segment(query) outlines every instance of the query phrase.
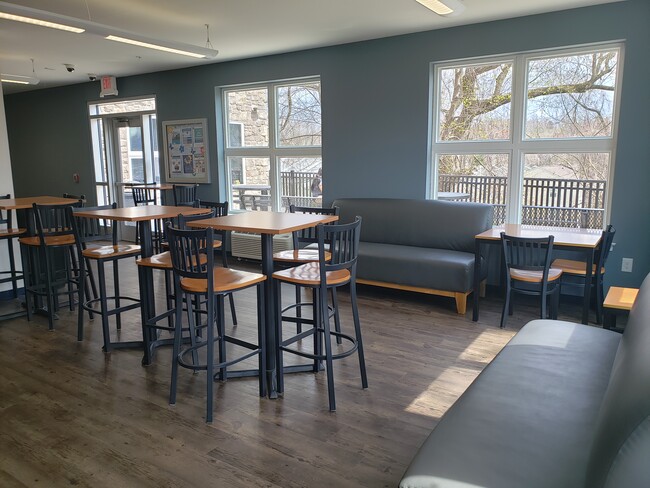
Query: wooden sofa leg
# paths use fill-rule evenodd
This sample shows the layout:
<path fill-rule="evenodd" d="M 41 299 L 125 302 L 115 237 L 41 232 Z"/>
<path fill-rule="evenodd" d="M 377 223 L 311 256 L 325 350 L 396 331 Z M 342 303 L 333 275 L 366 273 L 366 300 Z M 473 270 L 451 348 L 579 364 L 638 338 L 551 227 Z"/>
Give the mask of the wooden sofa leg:
<path fill-rule="evenodd" d="M 456 303 L 457 313 L 463 315 L 466 313 L 467 295 L 466 293 L 454 293 L 454 295 Z"/>

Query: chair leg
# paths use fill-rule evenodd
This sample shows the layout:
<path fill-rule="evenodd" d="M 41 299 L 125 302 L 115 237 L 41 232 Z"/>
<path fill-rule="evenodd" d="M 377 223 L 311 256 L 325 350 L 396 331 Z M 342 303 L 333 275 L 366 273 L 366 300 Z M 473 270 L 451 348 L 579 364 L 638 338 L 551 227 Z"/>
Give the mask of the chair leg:
<path fill-rule="evenodd" d="M 318 356 L 322 355 L 322 343 L 323 345 L 322 336 L 319 330 L 320 325 L 319 325 L 321 314 L 321 303 L 318 297 L 317 289 L 312 289 L 313 324 L 313 347 L 314 355 Z M 313 372 L 317 373 L 321 368 L 322 361 L 315 357 L 313 367 Z"/>
<path fill-rule="evenodd" d="M 12 284 L 13 298 L 18 298 L 18 292 L 17 283 L 18 279 L 16 273 L 15 259 L 13 245 L 13 239 L 8 239 L 7 241 L 9 256 L 11 279 Z"/>
<path fill-rule="evenodd" d="M 603 318 L 603 300 L 604 302 L 603 284 L 602 275 L 597 280 L 595 293 L 596 295 L 596 323 L 601 325 Z"/>
<path fill-rule="evenodd" d="M 509 284 L 506 287 L 505 299 L 502 312 L 500 324 L 500 328 L 505 328 L 506 323 L 507 321 L 507 317 L 512 311 L 511 294 L 511 290 Z"/>
<path fill-rule="evenodd" d="M 551 315 L 552 319 L 557 320 L 559 308 L 560 294 L 560 290 L 562 289 L 558 286 L 554 291 L 553 295 L 551 296 L 552 300 Z"/>
<path fill-rule="evenodd" d="M 85 297 L 85 293 L 87 289 L 86 281 L 84 277 L 85 275 L 85 260 L 81 258 L 79 265 L 79 282 L 78 291 L 79 295 L 78 314 L 78 322 L 77 341 L 83 341 L 84 336 L 83 321 L 84 307 Z"/>
<path fill-rule="evenodd" d="M 326 297 L 328 292 L 323 288 L 319 288 L 315 290 L 319 304 L 319 314 L 316 320 L 317 324 L 316 332 L 318 336 L 324 336 L 324 343 L 327 381 L 328 390 L 329 408 L 330 411 L 335 411 L 336 407 L 334 385 L 332 352 L 331 338 Z M 322 335 L 320 332 L 322 326 Z"/>
<path fill-rule="evenodd" d="M 180 287 L 176 287 L 176 294 L 177 298 L 176 302 L 175 321 L 172 358 L 171 365 L 171 374 L 170 389 L 169 404 L 173 406 L 176 402 L 178 368 L 178 355 L 179 357 L 182 338 L 182 321 L 183 305 L 182 294 Z"/>
<path fill-rule="evenodd" d="M 53 292 L 52 285 L 51 267 L 48 250 L 42 248 L 44 258 L 46 283 L 45 291 L 48 311 L 47 309 L 48 321 L 48 328 L 50 331 L 54 329 L 54 324 L 53 324 L 55 309 Z"/>
<path fill-rule="evenodd" d="M 295 285 L 295 303 L 298 304 L 302 302 L 302 289 L 299 285 Z M 297 305 L 296 310 L 296 318 L 302 318 L 302 307 Z M 296 322 L 296 332 L 301 334 L 302 330 L 302 323 L 300 320 Z"/>
<path fill-rule="evenodd" d="M 211 423 L 213 419 L 213 396 L 214 374 L 214 343 L 215 309 L 214 296 L 208 291 L 207 308 L 207 363 L 206 392 L 207 396 L 206 403 L 206 422 Z"/>
<path fill-rule="evenodd" d="M 100 313 L 102 325 L 102 329 L 104 344 L 103 350 L 107 353 L 111 352 L 112 348 L 110 337 L 109 322 L 107 313 L 108 307 L 107 300 L 106 283 L 105 270 L 103 260 L 97 261 L 100 293 Z"/>
<path fill-rule="evenodd" d="M 115 308 L 119 310 L 120 304 L 120 298 L 119 275 L 119 271 L 118 260 L 114 260 L 113 263 L 114 291 L 115 298 L 114 299 Z M 116 327 L 118 331 L 121 330 L 121 313 L 117 312 L 115 316 L 116 320 Z"/>
<path fill-rule="evenodd" d="M 23 273 L 23 279 L 25 294 L 25 303 L 28 321 L 31 321 L 32 315 L 32 307 L 30 303 L 31 299 L 33 299 L 33 295 L 31 291 L 31 271 L 29 255 L 30 254 L 30 250 L 28 246 L 21 245 L 21 258 Z"/>
<path fill-rule="evenodd" d="M 281 282 L 277 281 L 275 284 L 273 292 L 274 296 L 275 308 L 276 338 L 276 359 L 277 381 L 277 392 L 281 394 L 284 390 L 283 359 L 283 351 L 281 350 L 283 329 L 282 324 L 282 310 L 281 287 Z"/>
<path fill-rule="evenodd" d="M 362 381 L 362 388 L 368 388 L 368 383 L 365 362 L 365 358 L 358 310 L 356 287 L 354 283 L 350 283 L 350 296 L 352 308 L 354 326 L 355 328 L 355 335 L 357 343 L 357 350 L 359 359 L 361 379 Z"/>
<path fill-rule="evenodd" d="M 341 332 L 341 328 L 339 312 L 338 300 L 336 288 L 331 289 L 332 302 L 332 306 L 334 311 L 334 315 L 335 331 L 339 333 Z M 336 336 L 336 340 L 337 344 L 342 344 L 342 339 L 340 336 Z M 329 317 L 329 310 L 328 315 Z"/>
<path fill-rule="evenodd" d="M 194 304 L 198 306 L 198 298 L 195 303 L 194 299 L 188 299 L 187 302 L 188 330 L 190 342 L 190 346 L 194 348 L 197 344 L 196 326 L 201 324 L 199 323 L 197 324 L 195 320 L 199 315 L 193 309 Z M 199 365 L 198 352 L 195 348 L 192 351 L 192 365 Z M 181 327 L 181 336 L 182 334 L 182 325 Z M 196 373 L 199 371 L 193 371 Z"/>
<path fill-rule="evenodd" d="M 217 324 L 219 348 L 219 362 L 224 363 L 227 361 L 225 333 L 225 320 L 224 299 L 224 295 L 219 294 L 216 301 L 217 305 L 216 309 L 217 315 Z M 223 365 L 220 369 L 221 381 L 227 381 L 227 368 Z"/>
<path fill-rule="evenodd" d="M 233 293 L 229 293 L 228 296 L 229 296 L 229 300 L 231 313 L 233 324 L 234 325 L 238 325 L 236 312 L 235 308 L 234 297 Z"/>
<path fill-rule="evenodd" d="M 264 295 L 264 283 L 261 283 L 256 286 L 257 298 L 257 312 L 258 334 L 259 355 L 258 359 L 259 377 L 259 393 L 260 397 L 266 397 L 266 361 L 265 318 L 265 304 L 263 299 Z M 230 294 L 231 300 L 232 298 L 232 294 Z"/>

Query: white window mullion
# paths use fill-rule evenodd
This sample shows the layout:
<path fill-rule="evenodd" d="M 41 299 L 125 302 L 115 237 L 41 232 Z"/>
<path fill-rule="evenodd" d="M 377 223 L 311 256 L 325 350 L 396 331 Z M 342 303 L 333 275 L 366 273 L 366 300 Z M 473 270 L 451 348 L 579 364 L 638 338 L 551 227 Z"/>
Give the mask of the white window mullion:
<path fill-rule="evenodd" d="M 522 145 L 526 92 L 526 74 L 525 65 L 521 56 L 516 56 L 513 61 L 513 75 L 511 119 L 512 125 L 511 129 L 512 139 L 512 145 L 510 165 L 506 217 L 506 223 L 517 224 L 521 223 L 522 194 L 523 182 L 523 149 Z"/>

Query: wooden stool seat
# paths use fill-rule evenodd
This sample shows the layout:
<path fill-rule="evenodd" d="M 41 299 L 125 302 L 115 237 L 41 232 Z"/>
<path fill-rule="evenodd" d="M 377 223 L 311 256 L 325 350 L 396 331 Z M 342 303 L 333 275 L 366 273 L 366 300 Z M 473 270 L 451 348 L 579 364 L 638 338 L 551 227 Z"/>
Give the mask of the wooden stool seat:
<path fill-rule="evenodd" d="M 510 274 L 511 278 L 520 281 L 528 282 L 533 283 L 541 283 L 543 278 L 543 273 L 540 271 L 532 271 L 517 269 L 511 269 Z M 560 269 L 550 268 L 548 274 L 548 281 L 551 282 L 556 280 L 560 278 L 562 274 L 562 270 Z"/>
<path fill-rule="evenodd" d="M 236 270 L 228 268 L 215 267 L 213 270 L 214 290 L 213 291 L 217 293 L 226 292 L 230 290 L 236 290 L 248 287 L 266 280 L 266 277 L 262 274 Z M 181 278 L 180 283 L 183 290 L 190 293 L 207 293 L 207 280 L 195 278 Z"/>
<path fill-rule="evenodd" d="M 586 274 L 586 263 L 582 261 L 563 259 L 557 259 L 552 262 L 551 267 L 554 268 L 560 269 L 567 274 L 585 276 Z M 592 275 L 595 275 L 597 268 L 597 264 L 594 264 L 592 268 Z M 601 269 L 601 274 L 605 274 L 605 269 L 603 266 Z"/>
<path fill-rule="evenodd" d="M 295 249 L 291 250 L 287 250 L 274 253 L 272 260 L 287 263 L 297 263 L 318 262 L 319 258 L 318 253 L 318 249 Z M 326 261 L 331 261 L 331 255 L 329 252 L 325 252 L 325 257 Z"/>
<path fill-rule="evenodd" d="M 2 238 L 6 238 L 19 236 L 27 232 L 25 228 L 10 228 L 8 229 L 0 229 L 0 239 Z"/>
<path fill-rule="evenodd" d="M 297 284 L 303 286 L 319 286 L 321 281 L 319 262 L 307 263 L 303 265 L 275 272 L 272 277 L 281 281 Z M 349 270 L 343 269 L 326 273 L 326 281 L 328 286 L 341 285 L 349 281 L 351 276 Z"/>
<path fill-rule="evenodd" d="M 91 247 L 83 250 L 82 255 L 90 259 L 111 259 L 119 257 L 125 257 L 131 255 L 138 255 L 141 251 L 141 246 L 137 245 L 130 245 L 118 244 L 117 246 L 109 245 L 97 247 Z"/>
<path fill-rule="evenodd" d="M 75 244 L 75 240 L 74 235 L 55 235 L 51 236 L 45 236 L 44 241 L 46 246 L 71 246 Z M 39 236 L 32 236 L 30 237 L 23 237 L 19 239 L 20 243 L 25 245 L 38 247 L 41 243 Z"/>

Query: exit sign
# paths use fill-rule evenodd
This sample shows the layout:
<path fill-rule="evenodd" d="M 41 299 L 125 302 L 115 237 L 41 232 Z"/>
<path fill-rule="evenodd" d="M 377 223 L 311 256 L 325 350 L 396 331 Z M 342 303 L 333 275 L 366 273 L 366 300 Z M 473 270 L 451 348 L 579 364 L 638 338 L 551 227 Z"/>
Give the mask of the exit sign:
<path fill-rule="evenodd" d="M 118 95 L 117 85 L 115 76 L 101 76 L 101 88 L 100 97 Z"/>

